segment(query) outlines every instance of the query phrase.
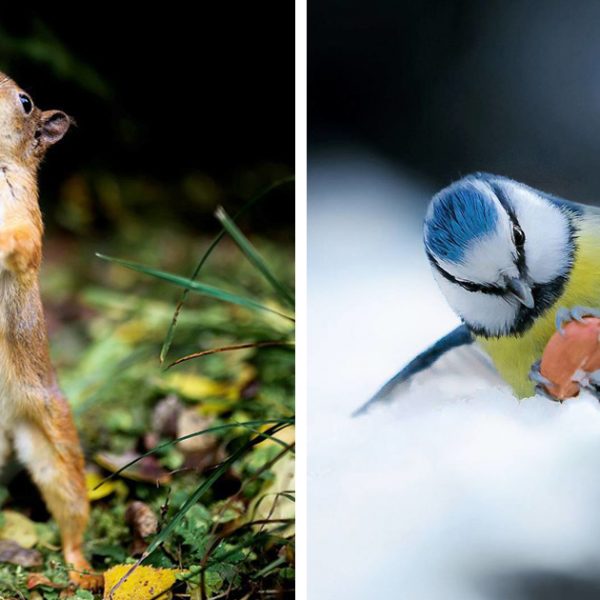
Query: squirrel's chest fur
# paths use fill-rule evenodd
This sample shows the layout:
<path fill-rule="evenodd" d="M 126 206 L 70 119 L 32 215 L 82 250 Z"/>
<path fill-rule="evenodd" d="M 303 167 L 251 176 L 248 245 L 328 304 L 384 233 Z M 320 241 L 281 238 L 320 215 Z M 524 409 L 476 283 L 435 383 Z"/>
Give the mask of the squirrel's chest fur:
<path fill-rule="evenodd" d="M 569 308 L 579 306 L 600 307 L 600 223 L 594 218 L 582 224 L 578 236 L 577 251 L 569 279 L 562 294 L 552 308 L 536 319 L 532 327 L 521 336 L 505 336 L 498 338 L 477 338 L 477 342 L 490 356 L 501 375 L 512 387 L 520 398 L 534 395 L 534 385 L 527 377 L 533 363 L 540 359 L 547 343 L 556 330 L 555 319 L 557 310 L 562 307 Z"/>
<path fill-rule="evenodd" d="M 0 275 L 0 412 L 4 420 L 3 426 L 6 427 L 6 419 L 33 410 L 37 410 L 36 406 L 39 402 L 40 394 L 45 394 L 51 378 L 44 319 L 37 284 L 28 289 L 22 289 L 12 274 L 5 272 Z"/>
<path fill-rule="evenodd" d="M 48 386 L 51 376 L 51 370 L 48 354 L 46 332 L 36 270 L 25 277 L 3 268 L 0 272 L 0 413 L 4 419 L 3 429 L 12 416 L 35 409 L 36 402 L 32 398 L 39 398 L 41 391 Z M 12 232 L 17 228 L 26 239 L 30 235 L 32 244 L 41 244 L 41 232 L 36 219 L 32 220 L 32 203 L 25 200 L 30 182 L 27 177 L 20 177 L 0 165 L 0 242 L 5 232 Z M 6 251 L 2 251 L 0 244 L 0 263 L 6 259 Z M 37 193 L 32 197 L 37 202 Z M 27 226 L 22 223 L 34 223 Z"/>

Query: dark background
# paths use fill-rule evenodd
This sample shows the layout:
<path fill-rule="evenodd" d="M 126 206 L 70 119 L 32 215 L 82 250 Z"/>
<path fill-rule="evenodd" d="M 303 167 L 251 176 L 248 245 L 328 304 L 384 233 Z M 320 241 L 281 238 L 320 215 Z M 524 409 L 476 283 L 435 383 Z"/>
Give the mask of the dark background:
<path fill-rule="evenodd" d="M 391 1 L 375 0 L 371 2 L 324 0 L 309 5 L 309 146 L 312 157 L 357 146 L 376 153 L 440 187 L 469 172 L 480 169 L 503 174 L 572 199 L 591 203 L 600 201 L 600 3 L 585 0 L 573 3 L 563 1 L 519 2 L 452 0 Z"/>
<path fill-rule="evenodd" d="M 258 3 L 211 3 L 144 5 L 123 2 L 64 6 L 49 4 L 3 12 L 0 28 L 0 66 L 30 93 L 40 108 L 60 108 L 74 116 L 79 126 L 51 151 L 41 175 L 42 204 L 49 225 L 82 234 L 118 229 L 120 215 L 133 212 L 138 220 L 169 222 L 202 232 L 216 227 L 211 213 L 219 202 L 232 211 L 263 186 L 292 173 L 294 157 L 294 3 L 269 1 Z M 279 203 L 276 196 L 268 215 L 258 212 L 251 218 L 255 227 L 266 232 L 288 223 L 293 210 L 289 189 Z"/>

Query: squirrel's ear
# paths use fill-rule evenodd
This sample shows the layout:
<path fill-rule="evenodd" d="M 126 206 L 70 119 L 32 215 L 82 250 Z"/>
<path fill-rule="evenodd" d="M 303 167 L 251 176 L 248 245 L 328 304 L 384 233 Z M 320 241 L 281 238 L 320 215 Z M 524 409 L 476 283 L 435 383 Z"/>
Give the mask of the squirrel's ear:
<path fill-rule="evenodd" d="M 56 110 L 45 111 L 41 114 L 40 123 L 36 134 L 42 147 L 48 147 L 59 141 L 65 134 L 73 122 L 72 118 L 62 111 Z"/>

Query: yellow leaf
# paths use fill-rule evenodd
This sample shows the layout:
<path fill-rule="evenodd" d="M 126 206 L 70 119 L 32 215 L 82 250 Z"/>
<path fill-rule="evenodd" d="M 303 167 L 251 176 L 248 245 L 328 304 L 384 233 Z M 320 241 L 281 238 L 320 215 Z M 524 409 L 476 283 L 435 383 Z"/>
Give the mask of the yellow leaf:
<path fill-rule="evenodd" d="M 128 495 L 128 489 L 124 482 L 120 480 L 111 480 L 107 481 L 99 487 L 95 489 L 104 479 L 98 472 L 92 471 L 87 471 L 85 476 L 86 478 L 86 485 L 89 501 L 95 501 L 104 498 L 115 492 L 120 499 L 125 499 Z"/>
<path fill-rule="evenodd" d="M 194 400 L 202 403 L 200 408 L 202 413 L 208 415 L 217 415 L 230 410 L 233 404 L 240 400 L 241 392 L 247 384 L 251 382 L 256 376 L 256 370 L 253 366 L 245 364 L 241 367 L 238 375 L 234 381 L 228 382 L 219 381 L 194 373 L 186 372 L 166 374 L 160 383 L 165 389 L 189 400 Z"/>
<path fill-rule="evenodd" d="M 291 426 L 283 429 L 274 434 L 272 434 L 270 438 L 265 439 L 263 443 L 263 447 L 277 444 L 276 439 L 286 444 L 290 445 L 295 442 L 295 426 Z M 270 424 L 264 424 L 257 429 L 262 432 L 267 431 L 274 425 Z"/>
<path fill-rule="evenodd" d="M 24 548 L 31 548 L 38 542 L 38 537 L 35 525 L 32 521 L 25 516 L 17 512 L 9 510 L 3 510 L 2 514 L 4 518 L 3 526 L 0 530 L 0 539 L 7 540 L 11 540 L 17 543 Z"/>
<path fill-rule="evenodd" d="M 208 397 L 221 396 L 228 396 L 233 385 L 225 382 L 219 382 L 204 376 L 192 373 L 173 373 L 165 376 L 165 382 L 169 389 L 189 399 L 200 401 Z"/>
<path fill-rule="evenodd" d="M 118 326 L 116 332 L 117 336 L 128 344 L 134 345 L 148 339 L 153 334 L 153 330 L 147 320 L 139 319 L 132 319 Z"/>
<path fill-rule="evenodd" d="M 112 591 L 112 600 L 166 600 L 172 597 L 170 589 L 175 583 L 178 571 L 174 569 L 158 569 L 147 566 L 139 566 L 133 572 L 113 593 L 113 589 L 128 572 L 133 565 L 117 565 L 104 573 L 104 599 L 108 600 Z"/>

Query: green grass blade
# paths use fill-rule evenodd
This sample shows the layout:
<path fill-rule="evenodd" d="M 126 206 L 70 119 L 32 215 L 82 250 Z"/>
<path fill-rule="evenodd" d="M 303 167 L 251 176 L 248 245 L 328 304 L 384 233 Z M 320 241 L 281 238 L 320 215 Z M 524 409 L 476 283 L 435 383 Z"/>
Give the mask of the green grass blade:
<path fill-rule="evenodd" d="M 196 489 L 187 499 L 175 515 L 157 535 L 150 544 L 140 559 L 140 562 L 154 552 L 169 536 L 192 506 L 196 503 L 229 468 L 235 462 L 243 455 L 254 446 L 264 441 L 264 438 L 254 438 L 242 446 L 229 457 L 201 484 Z M 277 431 L 279 426 L 275 425 L 264 433 L 271 435 Z"/>
<path fill-rule="evenodd" d="M 261 570 L 251 577 L 254 579 L 258 579 L 268 574 L 281 565 L 286 564 L 287 558 L 284 556 L 276 559 Z"/>
<path fill-rule="evenodd" d="M 221 478 L 234 462 L 238 460 L 250 447 L 249 443 L 236 451 L 213 472 L 187 499 L 180 509 L 153 540 L 144 553 L 144 558 L 153 553 L 168 537 L 189 510 L 202 496 L 207 491 L 212 487 L 215 482 Z"/>
<path fill-rule="evenodd" d="M 230 456 L 217 468 L 213 472 L 186 500 L 182 506 L 173 517 L 157 535 L 139 558 L 109 592 L 109 597 L 112 598 L 115 592 L 142 562 L 156 550 L 170 535 L 175 528 L 194 504 L 200 499 L 205 492 L 209 490 L 216 481 L 225 474 L 232 464 L 254 445 L 252 442 L 248 442 Z"/>
<path fill-rule="evenodd" d="M 294 321 L 293 317 L 286 315 L 268 307 L 252 299 L 237 295 L 218 288 L 197 282 L 187 278 L 166 272 L 134 262 L 125 260 L 96 253 L 96 257 L 118 264 L 135 271 L 140 272 L 185 288 L 202 295 L 208 296 L 221 301 L 227 302 L 248 308 L 254 310 L 259 310 L 272 313 L 289 320 Z"/>
<path fill-rule="evenodd" d="M 268 185 L 262 189 L 245 203 L 234 215 L 233 220 L 235 221 L 243 215 L 259 201 L 266 196 L 272 191 L 282 186 L 293 182 L 295 177 L 291 176 L 276 181 Z M 183 292 L 175 309 L 171 323 L 168 330 L 160 352 L 160 363 L 164 362 L 171 346 L 173 340 L 179 314 L 184 304 L 190 289 L 186 288 Z M 189 278 L 194 281 L 210 255 L 225 235 L 226 231 L 223 228 L 212 241 Z"/>
<path fill-rule="evenodd" d="M 263 425 L 273 425 L 277 427 L 292 425 L 295 423 L 295 418 L 291 417 L 290 418 L 268 419 L 255 420 L 231 423 L 215 426 L 180 437 L 163 443 L 147 451 L 109 475 L 98 484 L 94 489 L 97 489 L 110 480 L 116 477 L 122 472 L 135 464 L 144 458 L 183 441 L 204 434 L 217 432 L 242 427 L 249 429 Z M 261 435 L 265 436 L 266 432 L 261 432 Z"/>
<path fill-rule="evenodd" d="M 232 238 L 249 261 L 263 276 L 269 283 L 284 302 L 293 308 L 295 303 L 293 295 L 273 274 L 263 258 L 226 212 L 223 207 L 219 207 L 216 212 L 215 215 L 223 227 Z"/>
<path fill-rule="evenodd" d="M 282 525 L 275 527 L 270 531 L 261 533 L 254 534 L 252 539 L 233 546 L 230 550 L 220 555 L 219 559 L 213 559 L 207 562 L 206 568 L 211 567 L 217 564 L 222 563 L 230 557 L 238 553 L 242 549 L 247 547 L 252 544 L 257 544 L 263 541 L 266 541 L 274 537 L 273 533 L 285 529 L 288 525 L 283 523 Z M 244 526 L 242 526 L 234 531 L 236 532 Z M 222 538 L 222 541 L 227 538 Z"/>
<path fill-rule="evenodd" d="M 285 449 L 289 450 L 293 454 L 295 454 L 291 444 L 288 444 L 282 440 L 272 435 L 267 434 L 267 433 L 250 426 L 246 426 L 248 430 L 255 434 L 259 437 L 263 437 L 271 440 L 271 441 Z"/>

